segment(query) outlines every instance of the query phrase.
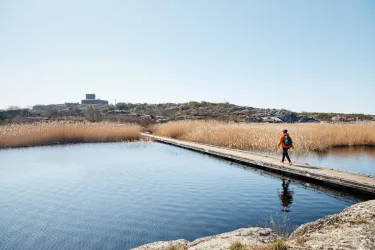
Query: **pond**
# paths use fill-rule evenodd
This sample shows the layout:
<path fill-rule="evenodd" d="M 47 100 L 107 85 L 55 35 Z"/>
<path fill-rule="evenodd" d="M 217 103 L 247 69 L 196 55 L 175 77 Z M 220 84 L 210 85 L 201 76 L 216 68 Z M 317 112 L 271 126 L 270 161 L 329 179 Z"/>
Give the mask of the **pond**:
<path fill-rule="evenodd" d="M 271 218 L 277 221 L 286 221 L 291 228 L 340 211 L 361 199 L 348 196 L 343 196 L 292 180 L 283 182 L 280 177 L 249 168 L 239 166 L 205 155 L 175 147 L 157 143 L 106 143 L 104 144 L 80 144 L 69 146 L 55 146 L 21 149 L 0 150 L 0 249 L 129 249 L 149 242 L 184 238 L 189 240 L 251 226 L 268 226 Z"/>
<path fill-rule="evenodd" d="M 339 147 L 335 148 L 331 148 L 326 152 L 318 153 L 307 156 L 302 156 L 298 157 L 299 160 L 320 166 L 343 170 L 354 173 L 369 174 L 375 177 L 375 147 Z"/>

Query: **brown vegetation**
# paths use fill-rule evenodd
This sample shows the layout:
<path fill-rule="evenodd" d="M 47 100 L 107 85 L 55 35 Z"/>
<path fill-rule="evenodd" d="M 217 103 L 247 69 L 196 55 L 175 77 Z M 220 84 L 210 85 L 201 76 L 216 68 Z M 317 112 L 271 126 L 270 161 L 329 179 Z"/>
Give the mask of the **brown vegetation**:
<path fill-rule="evenodd" d="M 256 123 L 252 124 L 238 123 L 230 123 L 214 121 L 179 121 L 154 126 L 151 131 L 157 135 L 219 146 L 247 150 L 251 150 L 272 153 L 276 152 L 276 147 L 280 138 L 282 129 L 288 128 L 296 148 L 296 152 L 303 153 L 315 151 L 323 151 L 331 147 L 340 146 L 344 146 L 375 145 L 375 123 L 351 124 L 325 124 L 321 123 L 317 124 L 262 124 Z"/>
<path fill-rule="evenodd" d="M 270 249 L 268 250 L 287 250 L 287 246 L 284 240 L 278 240 L 274 242 L 270 244 L 269 244 L 268 248 Z"/>
<path fill-rule="evenodd" d="M 277 240 L 267 245 L 262 245 L 264 246 L 259 245 L 249 246 L 243 244 L 239 242 L 235 242 L 230 246 L 229 250 L 286 250 L 288 249 L 286 244 L 285 241 L 281 240 Z"/>
<path fill-rule="evenodd" d="M 188 249 L 184 246 L 179 244 L 178 245 L 174 245 L 168 248 L 167 250 L 183 250 Z"/>
<path fill-rule="evenodd" d="M 246 250 L 249 248 L 245 246 L 239 242 L 236 242 L 234 243 L 230 246 L 229 250 Z"/>
<path fill-rule="evenodd" d="M 135 140 L 140 138 L 140 127 L 135 125 L 131 125 L 105 122 L 101 123 L 92 123 L 54 122 L 52 123 L 44 123 L 24 124 L 20 125 L 16 124 L 3 126 L 0 126 L 0 148 L 32 146 L 65 143 L 98 142 L 105 142 L 120 141 Z"/>
<path fill-rule="evenodd" d="M 303 246 L 304 244 L 310 240 L 310 238 L 306 237 L 300 237 L 296 238 L 296 243 Z"/>

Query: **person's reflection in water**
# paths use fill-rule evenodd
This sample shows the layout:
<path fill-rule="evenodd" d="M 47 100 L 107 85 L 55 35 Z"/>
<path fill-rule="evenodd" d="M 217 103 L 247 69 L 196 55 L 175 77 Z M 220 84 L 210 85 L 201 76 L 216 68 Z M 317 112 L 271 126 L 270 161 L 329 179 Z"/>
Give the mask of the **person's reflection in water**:
<path fill-rule="evenodd" d="M 291 210 L 289 208 L 291 205 L 293 201 L 293 191 L 290 191 L 289 188 L 290 180 L 288 180 L 286 181 L 283 177 L 282 182 L 282 192 L 279 193 L 279 197 L 281 201 L 281 204 L 283 208 L 281 211 L 284 212 L 290 212 Z"/>

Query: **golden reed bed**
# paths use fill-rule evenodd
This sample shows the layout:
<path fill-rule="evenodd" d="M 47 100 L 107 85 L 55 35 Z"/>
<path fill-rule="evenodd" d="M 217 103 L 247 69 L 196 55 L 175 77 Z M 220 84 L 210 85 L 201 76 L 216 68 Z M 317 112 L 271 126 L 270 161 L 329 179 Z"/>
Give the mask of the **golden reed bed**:
<path fill-rule="evenodd" d="M 127 141 L 140 139 L 140 127 L 135 125 L 130 125 L 104 122 L 102 123 L 83 123 L 61 122 L 56 122 L 52 123 L 38 123 L 30 124 L 12 125 L 0 126 L 0 148 L 33 146 L 66 143 L 99 142 Z"/>
<path fill-rule="evenodd" d="M 357 124 L 256 124 L 249 124 L 227 123 L 215 121 L 181 121 L 152 126 L 152 132 L 157 135 L 164 136 L 225 147 L 271 153 L 275 153 L 281 136 L 282 129 L 288 129 L 295 145 L 296 149 L 296 153 L 306 153 L 314 151 L 323 151 L 331 147 L 340 146 L 347 146 L 368 145 L 375 146 L 375 123 Z"/>

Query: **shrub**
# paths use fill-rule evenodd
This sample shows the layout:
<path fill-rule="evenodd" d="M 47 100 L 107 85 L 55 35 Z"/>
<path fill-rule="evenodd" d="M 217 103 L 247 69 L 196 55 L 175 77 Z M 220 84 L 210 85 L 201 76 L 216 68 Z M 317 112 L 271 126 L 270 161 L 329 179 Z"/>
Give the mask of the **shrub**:
<path fill-rule="evenodd" d="M 268 250 L 287 250 L 287 246 L 284 240 L 278 240 L 274 242 L 270 244 L 269 244 L 268 248 L 270 249 Z"/>
<path fill-rule="evenodd" d="M 240 242 L 236 242 L 234 243 L 230 246 L 230 250 L 246 250 L 246 247 L 242 244 Z"/>

